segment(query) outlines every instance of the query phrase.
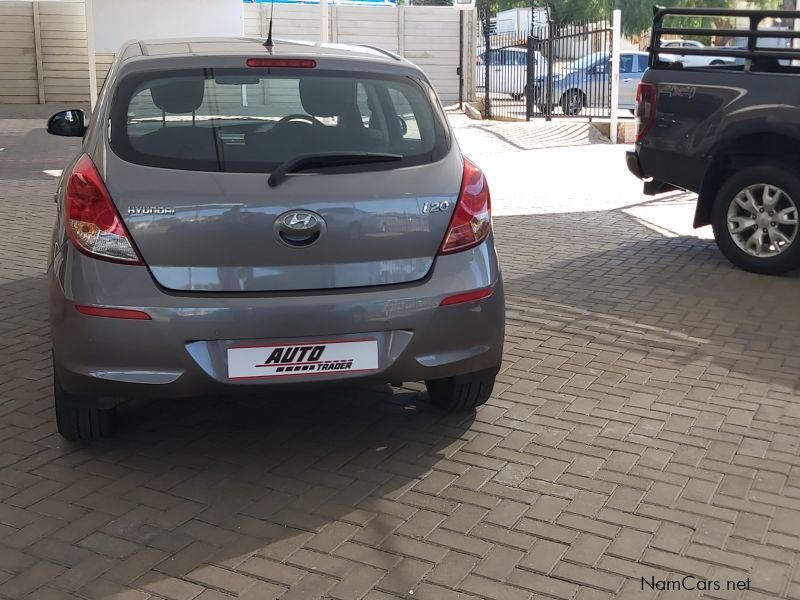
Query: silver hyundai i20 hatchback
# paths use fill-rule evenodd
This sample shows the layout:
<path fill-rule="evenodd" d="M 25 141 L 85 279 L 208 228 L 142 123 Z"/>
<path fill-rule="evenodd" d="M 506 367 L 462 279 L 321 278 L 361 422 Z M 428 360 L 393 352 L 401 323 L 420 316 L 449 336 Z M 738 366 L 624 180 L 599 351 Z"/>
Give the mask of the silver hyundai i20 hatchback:
<path fill-rule="evenodd" d="M 91 439 L 110 433 L 115 403 L 132 396 L 176 397 L 239 392 L 262 394 L 288 386 L 339 383 L 425 381 L 432 402 L 447 409 L 469 409 L 487 401 L 501 364 L 504 327 L 504 297 L 491 226 L 489 189 L 481 170 L 462 155 L 430 83 L 419 67 L 391 53 L 371 47 L 279 41 L 269 48 L 258 38 L 139 41 L 124 46 L 111 68 L 89 123 L 77 109 L 58 113 L 47 123 L 50 133 L 83 137 L 82 150 L 61 176 L 49 268 L 56 416 L 60 434 L 73 439 Z"/>

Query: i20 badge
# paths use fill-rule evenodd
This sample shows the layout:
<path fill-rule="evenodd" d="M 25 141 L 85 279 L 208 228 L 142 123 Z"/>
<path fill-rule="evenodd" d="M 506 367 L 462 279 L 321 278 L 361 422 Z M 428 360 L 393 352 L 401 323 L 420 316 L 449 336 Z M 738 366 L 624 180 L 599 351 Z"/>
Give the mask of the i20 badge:
<path fill-rule="evenodd" d="M 440 202 L 425 202 L 422 208 L 422 214 L 428 214 L 436 212 L 445 212 L 449 209 L 450 205 L 449 201 L 445 200 Z"/>

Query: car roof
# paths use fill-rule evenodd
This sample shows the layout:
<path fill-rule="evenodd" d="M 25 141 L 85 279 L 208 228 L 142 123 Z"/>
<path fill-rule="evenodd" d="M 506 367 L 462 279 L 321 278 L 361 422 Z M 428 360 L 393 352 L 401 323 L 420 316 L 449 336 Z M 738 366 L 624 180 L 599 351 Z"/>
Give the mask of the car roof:
<path fill-rule="evenodd" d="M 206 37 L 204 38 L 174 38 L 143 40 L 134 40 L 126 43 L 122 53 L 124 60 L 148 57 L 230 56 L 267 57 L 286 57 L 343 58 L 395 64 L 400 63 L 411 64 L 406 59 L 386 50 L 374 46 L 316 42 L 275 38 L 273 47 L 269 49 L 264 46 L 265 39 L 256 37 Z"/>

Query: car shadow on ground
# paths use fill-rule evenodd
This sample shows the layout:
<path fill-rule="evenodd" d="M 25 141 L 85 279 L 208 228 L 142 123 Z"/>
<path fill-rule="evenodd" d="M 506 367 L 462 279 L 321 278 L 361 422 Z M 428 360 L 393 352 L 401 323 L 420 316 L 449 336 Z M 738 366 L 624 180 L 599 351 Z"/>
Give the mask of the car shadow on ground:
<path fill-rule="evenodd" d="M 469 440 L 467 433 L 475 417 L 475 412 L 449 414 L 428 406 L 424 393 L 378 385 L 301 393 L 266 394 L 262 397 L 133 401 L 120 406 L 121 428 L 115 438 L 90 446 L 64 444 L 80 454 L 93 454 L 101 481 L 111 474 L 115 482 L 97 489 L 96 493 L 122 505 L 101 531 L 116 537 L 181 556 L 167 560 L 133 585 L 156 592 L 160 579 L 174 576 L 209 585 L 213 564 L 254 576 L 278 568 L 269 561 L 286 562 L 287 585 L 295 585 L 307 570 L 341 579 L 355 565 L 350 559 L 385 569 L 396 566 L 402 554 L 414 554 L 413 541 L 394 533 L 399 523 L 430 503 L 449 513 L 458 503 L 426 496 L 425 477 Z M 417 585 L 415 565 L 399 565 L 391 577 L 405 591 Z M 186 562 L 180 551 L 198 557 Z"/>

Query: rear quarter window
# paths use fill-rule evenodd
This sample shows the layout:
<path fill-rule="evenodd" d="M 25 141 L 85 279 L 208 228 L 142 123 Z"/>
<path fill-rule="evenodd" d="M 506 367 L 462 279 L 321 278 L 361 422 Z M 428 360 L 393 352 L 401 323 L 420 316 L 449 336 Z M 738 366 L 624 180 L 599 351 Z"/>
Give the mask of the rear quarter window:
<path fill-rule="evenodd" d="M 356 170 L 372 170 L 424 164 L 438 160 L 446 154 L 450 144 L 448 129 L 434 94 L 427 83 L 411 77 L 374 76 L 330 71 L 292 70 L 238 69 L 194 69 L 130 74 L 121 80 L 111 110 L 111 147 L 116 154 L 129 162 L 150 166 L 190 170 L 236 172 L 270 172 L 280 164 L 300 154 L 324 152 L 382 152 L 402 155 L 402 161 L 358 166 Z"/>

